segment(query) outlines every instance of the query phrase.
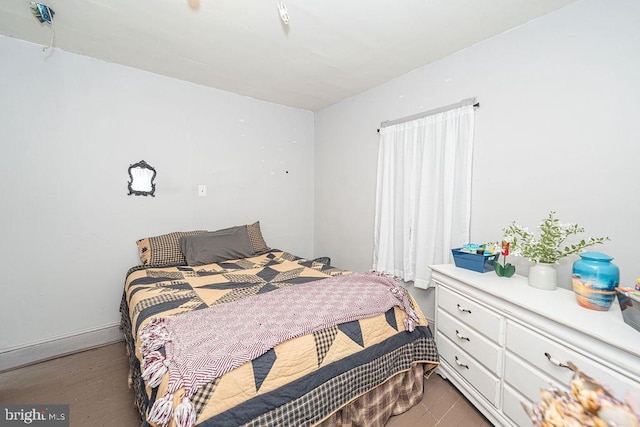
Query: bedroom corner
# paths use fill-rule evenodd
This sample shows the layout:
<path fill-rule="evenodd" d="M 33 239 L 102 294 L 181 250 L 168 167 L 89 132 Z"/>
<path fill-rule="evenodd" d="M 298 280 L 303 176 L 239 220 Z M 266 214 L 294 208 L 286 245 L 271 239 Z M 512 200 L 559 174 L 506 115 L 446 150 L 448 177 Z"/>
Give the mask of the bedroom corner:
<path fill-rule="evenodd" d="M 13 360 L 8 354 L 29 354 L 31 362 L 40 351 L 43 359 L 112 340 L 119 323 L 118 307 L 127 270 L 138 263 L 136 239 L 178 230 L 213 229 L 259 220 L 273 245 L 289 248 L 307 256 L 312 256 L 313 138 L 313 113 L 262 101 L 59 50 L 44 57 L 40 46 L 0 35 L 0 56 L 11 59 L 0 71 L 0 85 L 3 95 L 0 105 L 3 131 L 0 192 L 3 199 L 1 257 L 11 267 L 4 276 L 1 314 L 0 357 Z M 128 166 L 143 158 L 158 169 L 156 197 L 128 196 Z M 208 196 L 197 197 L 197 184 L 208 184 Z M 268 196 L 264 189 L 278 189 L 277 197 Z"/>

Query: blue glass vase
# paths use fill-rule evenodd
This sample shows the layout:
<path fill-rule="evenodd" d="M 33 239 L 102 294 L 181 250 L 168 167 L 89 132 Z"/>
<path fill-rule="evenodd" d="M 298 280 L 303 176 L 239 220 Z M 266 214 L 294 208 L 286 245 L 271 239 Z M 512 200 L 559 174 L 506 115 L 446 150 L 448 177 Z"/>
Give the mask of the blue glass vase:
<path fill-rule="evenodd" d="M 580 254 L 581 259 L 573 263 L 572 282 L 577 301 L 581 306 L 589 309 L 601 311 L 607 311 L 610 307 L 616 294 L 615 288 L 619 285 L 619 268 L 611 262 L 613 258 L 605 254 L 597 252 L 587 252 Z"/>

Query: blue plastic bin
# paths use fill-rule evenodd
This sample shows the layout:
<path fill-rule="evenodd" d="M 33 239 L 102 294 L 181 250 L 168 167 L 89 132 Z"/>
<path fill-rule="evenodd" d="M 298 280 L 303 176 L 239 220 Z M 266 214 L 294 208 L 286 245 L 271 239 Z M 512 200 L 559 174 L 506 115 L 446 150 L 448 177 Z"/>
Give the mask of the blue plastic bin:
<path fill-rule="evenodd" d="M 499 257 L 499 253 L 492 255 L 485 255 L 473 254 L 461 251 L 460 248 L 452 249 L 455 266 L 482 273 L 488 272 L 494 270 L 494 264 Z"/>

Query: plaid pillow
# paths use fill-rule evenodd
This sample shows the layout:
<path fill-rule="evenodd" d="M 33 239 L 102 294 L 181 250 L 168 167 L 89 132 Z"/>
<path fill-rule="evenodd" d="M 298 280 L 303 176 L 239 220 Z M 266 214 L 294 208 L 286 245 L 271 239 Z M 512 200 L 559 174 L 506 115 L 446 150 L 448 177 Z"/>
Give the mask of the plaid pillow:
<path fill-rule="evenodd" d="M 250 242 L 253 249 L 257 254 L 263 253 L 269 251 L 270 249 L 265 242 L 261 232 L 259 220 L 254 223 L 246 225 L 247 231 L 249 235 Z"/>
<path fill-rule="evenodd" d="M 206 229 L 186 232 L 175 232 L 153 237 L 144 238 L 137 241 L 137 244 L 140 258 L 143 265 L 166 264 L 177 264 L 186 265 L 186 260 L 181 250 L 180 243 L 180 238 L 183 236 L 201 234 L 206 233 Z"/>

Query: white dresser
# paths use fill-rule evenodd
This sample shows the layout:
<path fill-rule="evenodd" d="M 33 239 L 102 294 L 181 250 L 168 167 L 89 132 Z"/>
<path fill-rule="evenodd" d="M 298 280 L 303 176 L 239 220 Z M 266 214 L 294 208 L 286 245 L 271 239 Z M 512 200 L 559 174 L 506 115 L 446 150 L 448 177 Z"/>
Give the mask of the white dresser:
<path fill-rule="evenodd" d="M 436 340 L 441 360 L 439 374 L 448 379 L 495 425 L 520 426 L 532 425 L 520 403 L 540 402 L 540 389 L 553 384 L 567 390 L 574 372 L 562 365 L 570 360 L 583 372 L 610 387 L 619 399 L 629 394 L 640 401 L 640 332 L 625 324 L 616 299 L 609 312 L 599 312 L 579 307 L 572 290 L 558 289 L 553 291 L 539 290 L 528 286 L 526 277 L 499 278 L 494 272 L 479 273 L 449 265 L 434 265 L 432 277 L 436 285 Z"/>

